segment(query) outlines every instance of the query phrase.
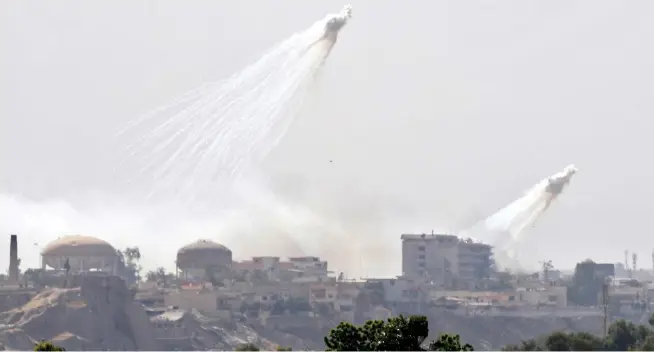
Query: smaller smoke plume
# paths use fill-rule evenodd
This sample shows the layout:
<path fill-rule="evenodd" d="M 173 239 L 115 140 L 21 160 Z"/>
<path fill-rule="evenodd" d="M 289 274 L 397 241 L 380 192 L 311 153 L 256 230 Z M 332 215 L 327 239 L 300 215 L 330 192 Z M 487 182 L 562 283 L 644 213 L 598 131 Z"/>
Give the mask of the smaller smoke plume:
<path fill-rule="evenodd" d="M 465 234 L 483 241 L 493 246 L 495 259 L 499 266 L 506 269 L 523 270 L 526 262 L 521 255 L 521 247 L 524 243 L 528 228 L 532 227 L 560 194 L 577 170 L 573 165 L 569 165 L 561 172 L 555 174 L 541 181 L 527 191 L 524 195 L 464 232 Z"/>

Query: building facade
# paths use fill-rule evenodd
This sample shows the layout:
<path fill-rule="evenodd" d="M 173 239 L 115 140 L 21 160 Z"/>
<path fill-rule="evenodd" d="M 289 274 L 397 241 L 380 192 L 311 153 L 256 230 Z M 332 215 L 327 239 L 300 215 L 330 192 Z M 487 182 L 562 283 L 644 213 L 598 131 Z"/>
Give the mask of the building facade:
<path fill-rule="evenodd" d="M 455 285 L 469 286 L 489 276 L 492 262 L 492 246 L 468 240 L 463 240 L 454 235 L 438 234 L 429 235 L 423 234 L 403 234 L 401 238 L 402 242 L 402 267 L 403 275 L 412 278 L 422 278 L 429 281 L 438 286 L 449 287 Z"/>

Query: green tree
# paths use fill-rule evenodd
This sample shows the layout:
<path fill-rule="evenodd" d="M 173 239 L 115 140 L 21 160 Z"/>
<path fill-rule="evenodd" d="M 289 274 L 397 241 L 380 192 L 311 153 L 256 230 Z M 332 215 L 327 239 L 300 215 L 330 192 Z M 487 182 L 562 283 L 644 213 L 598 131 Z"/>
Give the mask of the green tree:
<path fill-rule="evenodd" d="M 244 343 L 246 344 L 242 344 L 236 347 L 235 351 L 260 351 L 260 350 L 255 344 L 251 343 Z"/>
<path fill-rule="evenodd" d="M 209 282 L 215 287 L 219 287 L 224 286 L 224 285 L 221 279 L 221 271 L 222 271 L 220 267 L 212 266 L 208 266 L 206 267 L 205 268 L 205 280 Z"/>
<path fill-rule="evenodd" d="M 367 322 L 362 326 L 357 326 L 343 321 L 326 336 L 324 340 L 327 350 L 334 351 L 422 351 L 426 350 L 469 351 L 474 349 L 468 344 L 462 345 L 458 335 L 441 335 L 439 339 L 428 344 L 426 349 L 424 344 L 429 332 L 427 316 L 411 316 L 407 317 L 401 316 L 389 318 L 386 322 L 379 320 L 372 320 Z"/>
<path fill-rule="evenodd" d="M 59 346 L 55 345 L 52 342 L 48 341 L 42 340 L 34 346 L 33 351 L 65 351 L 65 349 Z"/>
<path fill-rule="evenodd" d="M 429 345 L 428 350 L 433 351 L 472 351 L 475 349 L 469 344 L 461 344 L 460 337 L 459 335 L 441 334 L 438 340 L 431 341 Z"/>
<path fill-rule="evenodd" d="M 594 351 L 600 350 L 609 351 L 631 350 L 629 351 L 650 351 L 654 350 L 654 330 L 651 323 L 654 323 L 654 315 L 650 319 L 650 325 L 640 325 L 620 319 L 609 326 L 607 337 L 604 338 L 585 332 L 572 333 L 556 332 L 546 336 L 534 339 L 526 340 L 519 344 L 506 346 L 502 350 L 509 351 Z"/>
<path fill-rule="evenodd" d="M 140 275 L 142 268 L 140 264 L 141 255 L 139 247 L 126 247 L 123 253 L 125 257 L 126 265 L 128 269 L 133 275 L 137 282 L 141 280 L 141 276 Z"/>

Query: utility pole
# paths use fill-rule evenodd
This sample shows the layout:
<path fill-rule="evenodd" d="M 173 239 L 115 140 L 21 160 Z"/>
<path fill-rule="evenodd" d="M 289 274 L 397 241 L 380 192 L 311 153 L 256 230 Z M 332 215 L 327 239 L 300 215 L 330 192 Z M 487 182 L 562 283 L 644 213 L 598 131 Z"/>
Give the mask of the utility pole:
<path fill-rule="evenodd" d="M 608 316 L 609 294 L 609 278 L 607 277 L 604 281 L 602 287 L 602 294 L 603 316 L 603 335 L 605 338 L 608 334 Z"/>

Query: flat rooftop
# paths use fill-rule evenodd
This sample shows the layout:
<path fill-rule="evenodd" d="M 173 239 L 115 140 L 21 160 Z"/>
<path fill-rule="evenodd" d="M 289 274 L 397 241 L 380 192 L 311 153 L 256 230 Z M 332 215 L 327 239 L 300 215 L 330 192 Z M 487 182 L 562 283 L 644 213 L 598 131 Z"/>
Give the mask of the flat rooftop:
<path fill-rule="evenodd" d="M 458 237 L 454 235 L 442 234 L 402 234 L 401 237 L 402 240 L 458 240 Z"/>
<path fill-rule="evenodd" d="M 477 246 L 491 247 L 490 245 L 468 238 L 461 238 L 455 235 L 445 234 L 401 234 L 401 240 L 414 241 L 445 241 L 452 242 L 457 241 L 460 243 L 468 245 Z"/>

